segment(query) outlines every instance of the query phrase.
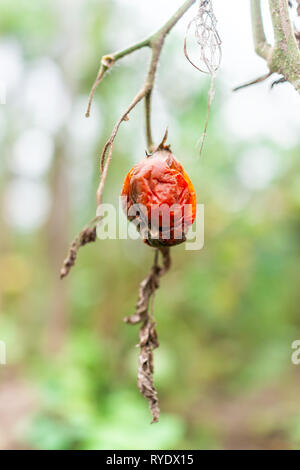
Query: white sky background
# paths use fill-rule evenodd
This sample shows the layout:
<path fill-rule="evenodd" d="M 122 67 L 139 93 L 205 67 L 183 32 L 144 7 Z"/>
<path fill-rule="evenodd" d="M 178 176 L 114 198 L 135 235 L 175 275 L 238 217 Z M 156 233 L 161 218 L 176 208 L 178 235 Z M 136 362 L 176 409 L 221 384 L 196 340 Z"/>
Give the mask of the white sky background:
<path fill-rule="evenodd" d="M 82 116 L 87 98 L 80 96 L 72 108 L 62 72 L 51 58 L 44 57 L 37 61 L 31 69 L 24 71 L 25 63 L 23 59 L 21 45 L 14 41 L 0 43 L 0 81 L 7 82 L 7 105 L 0 105 L 0 141 L 8 121 L 11 106 L 17 101 L 21 106 L 23 121 L 18 124 L 20 132 L 8 156 L 11 170 L 16 178 L 8 187 L 7 205 L 5 211 L 8 222 L 21 229 L 30 230 L 38 227 L 45 219 L 49 206 L 47 199 L 46 183 L 43 178 L 47 171 L 53 154 L 52 135 L 68 120 L 73 143 L 79 150 L 95 139 L 101 128 L 101 118 L 94 104 L 93 119 L 87 120 Z M 272 140 L 279 151 L 299 144 L 300 114 L 300 97 L 290 84 L 279 85 L 270 92 L 269 81 L 232 94 L 233 87 L 266 73 L 267 69 L 265 62 L 256 55 L 253 48 L 249 0 L 214 0 L 213 4 L 218 21 L 218 28 L 222 41 L 222 64 L 217 76 L 217 82 L 222 85 L 225 101 L 222 111 L 224 134 L 229 133 L 239 140 Z M 111 34 L 112 50 L 128 45 L 144 37 L 162 25 L 181 4 L 182 0 L 118 0 L 119 14 L 113 20 L 114 29 Z M 276 170 L 277 154 L 273 160 L 267 147 L 260 145 L 249 155 L 241 155 L 238 163 L 237 174 L 244 186 L 251 190 L 260 189 L 267 186 Z M 172 34 L 177 34 L 182 42 L 189 22 L 196 13 L 196 4 L 181 20 L 167 40 L 172 41 Z M 181 50 L 181 59 L 184 64 L 184 75 L 194 88 L 202 76 L 184 58 Z M 69 7 L 75 9 L 83 0 L 63 0 L 69 2 Z M 267 15 L 266 32 L 270 36 L 270 20 Z M 264 9 L 267 13 L 267 0 L 263 0 Z M 47 82 L 47 94 L 41 86 Z M 252 183 L 259 180 L 259 188 Z M 19 197 L 22 192 L 26 197 Z"/>

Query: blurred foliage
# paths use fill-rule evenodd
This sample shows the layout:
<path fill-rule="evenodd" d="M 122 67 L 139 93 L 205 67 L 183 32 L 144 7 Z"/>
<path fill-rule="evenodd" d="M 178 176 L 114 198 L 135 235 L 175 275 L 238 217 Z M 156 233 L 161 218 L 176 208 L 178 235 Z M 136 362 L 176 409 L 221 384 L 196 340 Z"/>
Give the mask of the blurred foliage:
<path fill-rule="evenodd" d="M 8 365 L 0 368 L 0 446 L 45 449 L 128 449 L 300 448 L 299 371 L 290 361 L 292 341 L 299 338 L 299 246 L 300 232 L 299 147 L 279 148 L 269 139 L 247 140 L 224 134 L 224 118 L 221 111 L 227 97 L 221 82 L 217 91 L 202 160 L 198 161 L 195 143 L 201 134 L 202 118 L 206 113 L 208 82 L 184 71 L 191 83 L 197 77 L 197 86 L 189 87 L 186 78 L 170 79 L 170 69 L 188 67 L 182 55 L 182 37 L 172 34 L 168 40 L 154 98 L 155 135 L 161 134 L 168 122 L 173 150 L 191 175 L 200 201 L 205 204 L 205 247 L 200 251 L 185 251 L 183 246 L 173 248 L 173 268 L 163 280 L 155 301 L 155 312 L 161 347 L 155 353 L 155 376 L 162 411 L 161 422 L 151 427 L 147 404 L 136 389 L 137 329 L 124 324 L 122 319 L 133 311 L 139 283 L 151 265 L 153 252 L 137 240 L 105 240 L 84 248 L 70 277 L 59 285 L 57 279 L 62 257 L 53 257 L 53 252 L 65 253 L 66 243 L 93 216 L 95 191 L 98 178 L 98 150 L 104 143 L 117 116 L 133 95 L 144 75 L 147 51 L 141 51 L 134 59 L 127 59 L 107 77 L 97 92 L 91 120 L 99 113 L 98 130 L 88 146 L 75 147 L 68 127 L 72 109 L 59 130 L 51 135 L 59 156 L 67 162 L 69 183 L 59 197 L 70 199 L 63 235 L 49 236 L 49 223 L 56 227 L 55 214 L 34 230 L 21 231 L 6 217 L 1 220 L 2 241 L 0 285 L 1 303 L 0 338 L 7 343 Z M 122 46 L 111 34 L 111 25 L 122 15 L 116 1 L 83 2 L 79 18 L 82 29 L 79 52 L 67 71 L 64 64 L 66 52 L 63 48 L 64 30 L 56 9 L 58 2 L 0 2 L 0 39 L 16 41 L 25 63 L 25 79 L 34 61 L 47 56 L 62 70 L 68 88 L 72 88 L 72 106 L 80 95 L 86 99 L 97 69 L 101 54 Z M 125 172 L 144 154 L 143 110 L 140 106 L 120 130 L 105 191 L 105 200 L 116 204 Z M 246 187 L 237 170 L 242 154 L 263 146 L 281 157 L 277 174 L 265 187 L 257 189 Z M 9 133 L 0 141 L 0 151 L 5 157 L 1 164 L 6 180 L 0 192 L 0 199 L 4 205 L 6 186 L 14 177 L 8 164 L 14 141 L 22 131 L 15 122 L 19 107 L 6 111 L 2 111 L 10 123 Z M 32 404 L 14 416 L 5 414 L 8 389 L 20 399 L 23 389 L 35 396 Z M 53 198 L 57 192 L 50 181 L 57 163 L 53 158 L 52 166 L 43 181 Z M 53 325 L 56 302 L 63 295 L 67 299 L 59 312 L 63 325 Z M 52 347 L 59 334 L 63 340 L 57 349 Z M 22 82 L 14 92 L 21 97 Z M 62 136 L 65 145 L 62 156 L 60 144 Z"/>

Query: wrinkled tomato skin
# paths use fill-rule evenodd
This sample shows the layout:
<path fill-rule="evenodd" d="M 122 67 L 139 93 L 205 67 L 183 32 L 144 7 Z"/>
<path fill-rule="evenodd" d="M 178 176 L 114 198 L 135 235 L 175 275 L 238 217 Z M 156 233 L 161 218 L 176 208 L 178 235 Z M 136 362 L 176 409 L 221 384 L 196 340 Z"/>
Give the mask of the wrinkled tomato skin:
<path fill-rule="evenodd" d="M 149 246 L 170 246 L 182 243 L 189 228 L 194 221 L 196 214 L 196 194 L 191 181 L 181 165 L 174 157 L 169 150 L 160 150 L 142 160 L 129 171 L 125 178 L 121 194 L 125 201 L 124 210 L 129 220 L 138 219 L 141 236 Z M 130 215 L 130 209 L 137 204 L 142 208 L 138 214 Z M 158 224 L 153 224 L 154 219 Z"/>

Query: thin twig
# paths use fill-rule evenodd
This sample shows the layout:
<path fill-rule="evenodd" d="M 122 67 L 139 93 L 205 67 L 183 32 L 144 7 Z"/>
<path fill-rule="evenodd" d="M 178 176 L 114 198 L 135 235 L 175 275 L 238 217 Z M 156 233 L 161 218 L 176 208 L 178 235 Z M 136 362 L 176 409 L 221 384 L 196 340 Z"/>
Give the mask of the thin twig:
<path fill-rule="evenodd" d="M 84 228 L 75 238 L 72 243 L 66 258 L 63 263 L 60 273 L 60 278 L 62 279 L 67 276 L 69 272 L 74 265 L 77 257 L 78 250 L 83 246 L 87 244 L 96 240 L 96 229 L 98 224 L 100 220 L 100 217 L 96 217 L 91 221 L 89 225 Z"/>
<path fill-rule="evenodd" d="M 291 21 L 288 9 L 288 0 L 269 0 L 269 9 L 272 22 L 274 37 L 274 45 L 272 48 L 267 42 L 264 30 L 263 18 L 261 8 L 261 0 L 251 0 L 251 14 L 253 35 L 255 50 L 259 56 L 266 60 L 270 73 L 277 73 L 283 76 L 285 80 L 290 82 L 300 94 L 300 54 L 298 38 Z"/>
<path fill-rule="evenodd" d="M 215 91 L 214 83 L 215 79 L 215 77 L 214 72 L 213 72 L 210 78 L 210 88 L 208 94 L 208 100 L 206 118 L 204 126 L 204 128 L 200 141 L 200 145 L 199 156 L 200 158 L 203 150 L 203 149 L 208 127 L 210 114 L 211 108 L 213 102 Z"/>
<path fill-rule="evenodd" d="M 152 147 L 152 139 L 150 114 L 151 110 L 150 103 L 151 96 L 154 85 L 157 67 L 161 52 L 166 36 L 190 7 L 194 4 L 196 0 L 186 0 L 182 5 L 172 16 L 159 30 L 142 41 L 120 51 L 102 57 L 99 70 L 97 76 L 90 93 L 86 115 L 88 117 L 90 113 L 93 98 L 96 88 L 106 75 L 107 71 L 111 69 L 117 61 L 130 54 L 142 48 L 147 47 L 151 48 L 152 54 L 148 71 L 144 85 L 134 98 L 125 111 L 117 121 L 114 127 L 111 135 L 104 147 L 100 157 L 100 163 L 101 175 L 98 187 L 96 192 L 97 210 L 98 215 L 102 199 L 103 193 L 108 170 L 112 157 L 114 142 L 120 126 L 122 122 L 128 120 L 128 115 L 142 99 L 146 98 L 148 104 L 145 109 L 149 108 L 149 113 L 146 112 L 146 128 L 148 147 Z M 61 273 L 62 278 L 66 276 L 75 262 L 79 248 L 90 241 L 96 241 L 90 238 L 86 227 L 74 240 L 64 263 Z M 98 217 L 96 225 L 99 223 L 99 214 Z M 94 232 L 96 233 L 95 225 Z"/>
<path fill-rule="evenodd" d="M 140 284 L 139 295 L 135 313 L 132 316 L 124 318 L 125 322 L 132 325 L 142 323 L 139 332 L 139 343 L 140 351 L 138 363 L 138 387 L 143 396 L 148 400 L 150 409 L 152 414 L 152 423 L 158 422 L 160 413 L 158 401 L 158 395 L 154 383 L 153 375 L 154 371 L 153 360 L 153 352 L 159 345 L 156 329 L 155 330 L 156 322 L 153 316 L 153 310 L 154 296 L 156 291 L 159 287 L 159 281 L 161 276 L 167 272 L 170 267 L 171 261 L 169 247 L 160 249 L 162 256 L 162 266 L 159 266 L 158 261 L 159 249 L 155 250 L 154 262 L 149 274 Z"/>
<path fill-rule="evenodd" d="M 114 127 L 111 135 L 104 147 L 100 158 L 100 169 L 102 173 L 104 169 L 105 158 L 108 150 L 112 149 L 115 138 L 117 134 L 122 121 L 127 121 L 128 119 L 128 115 L 133 108 L 144 98 L 148 90 L 148 88 L 145 83 L 143 88 L 140 90 L 131 103 L 116 123 Z"/>
<path fill-rule="evenodd" d="M 129 106 L 116 123 L 114 127 L 111 135 L 104 147 L 100 159 L 100 168 L 103 172 L 107 151 L 112 148 L 115 139 L 122 121 L 127 120 L 128 115 L 137 104 L 145 97 L 149 104 L 145 106 L 146 114 L 146 130 L 148 145 L 153 146 L 152 141 L 151 122 L 149 110 L 150 112 L 150 101 L 155 79 L 158 63 L 164 43 L 166 37 L 169 32 L 175 25 L 183 15 L 191 6 L 197 0 L 186 0 L 184 3 L 164 26 L 143 42 L 143 46 L 148 45 L 152 50 L 151 60 L 146 78 L 143 87 L 137 94 Z M 122 57 L 135 50 L 136 50 L 133 45 L 125 55 L 123 50 Z M 100 192 L 98 187 L 97 194 Z"/>
<path fill-rule="evenodd" d="M 85 116 L 89 117 L 94 94 L 98 85 L 99 85 L 108 70 L 111 69 L 116 62 L 127 55 L 131 54 L 133 52 L 142 48 L 150 46 L 151 36 L 146 39 L 135 44 L 121 51 L 106 55 L 101 58 L 99 71 L 97 75 L 96 79 L 92 87 L 89 97 L 87 110 Z"/>
<path fill-rule="evenodd" d="M 101 60 L 101 64 L 95 81 L 92 87 L 89 97 L 87 110 L 85 116 L 88 117 L 90 116 L 90 112 L 94 94 L 98 85 L 99 85 L 103 78 L 105 74 L 108 69 L 105 65 L 104 66 Z"/>
<path fill-rule="evenodd" d="M 242 89 L 253 85 L 261 82 L 265 80 L 270 77 L 273 73 L 269 71 L 269 72 L 255 79 L 238 86 L 233 89 L 234 92 Z"/>
<path fill-rule="evenodd" d="M 287 82 L 287 80 L 283 77 L 280 78 L 272 82 L 270 88 L 273 89 L 273 87 L 279 84 Z"/>
<path fill-rule="evenodd" d="M 204 0 L 199 3 L 198 11 L 195 17 L 189 22 L 184 40 L 184 52 L 185 56 L 192 66 L 202 73 L 208 73 L 210 76 L 210 86 L 208 94 L 208 100 L 206 116 L 204 127 L 200 141 L 199 158 L 201 156 L 207 132 L 210 114 L 211 109 L 215 93 L 215 87 L 214 85 L 216 73 L 220 66 L 222 57 L 221 40 L 216 26 L 217 22 L 212 5 L 212 0 Z M 200 48 L 199 65 L 196 65 L 195 61 L 190 58 L 187 45 L 188 35 L 193 25 L 194 27 L 194 33 L 197 44 Z"/>
<path fill-rule="evenodd" d="M 251 12 L 252 26 L 254 45 L 256 53 L 267 61 L 272 49 L 272 47 L 267 42 L 264 30 L 263 24 L 263 20 L 261 8 L 261 0 L 251 0 Z"/>
<path fill-rule="evenodd" d="M 146 131 L 147 147 L 149 152 L 152 152 L 153 150 L 154 145 L 152 136 L 151 125 L 151 106 L 152 90 L 151 90 L 146 94 L 145 99 L 145 107 L 146 127 Z"/>

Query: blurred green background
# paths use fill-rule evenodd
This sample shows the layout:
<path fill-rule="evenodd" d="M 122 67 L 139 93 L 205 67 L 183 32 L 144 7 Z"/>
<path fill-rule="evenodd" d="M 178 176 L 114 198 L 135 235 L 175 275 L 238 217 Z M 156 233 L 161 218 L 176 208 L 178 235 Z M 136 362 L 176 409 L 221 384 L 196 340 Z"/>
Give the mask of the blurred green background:
<path fill-rule="evenodd" d="M 291 343 L 300 337 L 299 303 L 300 215 L 299 98 L 288 83 L 269 92 L 267 84 L 232 95 L 231 88 L 266 69 L 252 49 L 248 2 L 215 2 L 224 49 L 224 61 L 216 82 L 216 93 L 203 154 L 199 161 L 197 147 L 205 119 L 209 79 L 190 67 L 183 54 L 183 38 L 192 10 L 167 39 L 159 69 L 153 107 L 153 127 L 157 143 L 168 124 L 173 153 L 183 163 L 195 186 L 199 203 L 205 204 L 205 247 L 200 251 L 186 251 L 183 245 L 172 249 L 173 267 L 163 279 L 154 303 L 160 347 L 155 353 L 155 381 L 160 397 L 161 421 L 151 426 L 149 408 L 136 386 L 138 328 L 123 324 L 123 318 L 134 311 L 139 285 L 152 263 L 153 251 L 138 240 L 103 240 L 83 248 L 73 271 L 63 282 L 59 280 L 59 270 L 73 236 L 94 216 L 96 188 L 99 176 L 97 157 L 120 113 L 135 94 L 144 77 L 150 51 L 142 50 L 118 64 L 97 90 L 90 120 L 84 117 L 88 94 L 103 54 L 119 49 L 148 34 L 168 18 L 181 1 L 150 2 L 111 0 L 38 0 L 0 1 L 0 81 L 6 85 L 6 104 L 0 105 L 1 230 L 0 249 L 0 339 L 6 343 L 8 364 L 0 366 L 0 448 L 72 449 L 300 449 L 300 367 L 291 363 Z M 124 175 L 144 154 L 143 106 L 137 107 L 119 131 L 104 195 L 105 202 L 117 203 Z"/>

